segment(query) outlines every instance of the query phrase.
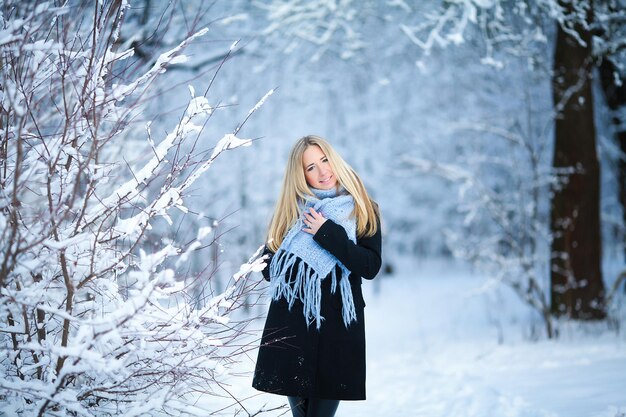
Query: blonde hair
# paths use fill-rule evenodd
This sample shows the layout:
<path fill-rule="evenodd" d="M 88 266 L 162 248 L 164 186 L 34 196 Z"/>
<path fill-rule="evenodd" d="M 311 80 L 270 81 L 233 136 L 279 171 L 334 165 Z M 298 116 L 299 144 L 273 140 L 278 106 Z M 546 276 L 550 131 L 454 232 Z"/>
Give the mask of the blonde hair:
<path fill-rule="evenodd" d="M 355 206 L 352 215 L 356 220 L 357 232 L 357 237 L 372 236 L 377 232 L 379 212 L 377 206 L 370 198 L 360 178 L 356 173 L 331 146 L 325 139 L 310 134 L 298 140 L 294 145 L 290 153 L 279 198 L 276 204 L 274 214 L 270 223 L 268 233 L 268 247 L 275 253 L 289 229 L 293 226 L 300 215 L 298 203 L 313 195 L 306 181 L 302 161 L 304 151 L 311 146 L 318 146 L 326 156 L 337 180 L 337 187 L 342 186 L 354 198 Z"/>

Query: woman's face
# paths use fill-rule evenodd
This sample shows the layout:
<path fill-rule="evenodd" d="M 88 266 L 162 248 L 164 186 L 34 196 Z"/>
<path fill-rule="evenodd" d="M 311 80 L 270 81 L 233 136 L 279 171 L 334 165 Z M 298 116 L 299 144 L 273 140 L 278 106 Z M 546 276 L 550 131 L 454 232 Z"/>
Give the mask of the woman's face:
<path fill-rule="evenodd" d="M 336 186 L 337 180 L 328 160 L 326 156 L 319 146 L 315 145 L 311 145 L 305 149 L 302 159 L 304 174 L 308 185 L 313 188 L 328 190 Z"/>

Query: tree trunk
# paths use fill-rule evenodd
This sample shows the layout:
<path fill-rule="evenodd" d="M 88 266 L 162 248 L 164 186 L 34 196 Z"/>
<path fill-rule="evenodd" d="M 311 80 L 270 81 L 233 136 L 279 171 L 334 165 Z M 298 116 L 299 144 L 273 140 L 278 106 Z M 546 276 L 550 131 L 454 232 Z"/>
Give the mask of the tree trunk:
<path fill-rule="evenodd" d="M 623 80 L 624 76 L 619 74 L 619 70 L 611 60 L 605 57 L 602 61 L 599 67 L 599 71 L 602 88 L 607 104 L 613 113 L 612 120 L 614 127 L 615 141 L 620 150 L 620 155 L 618 163 L 618 191 L 619 199 L 622 209 L 622 224 L 626 225 L 626 118 L 623 116 L 626 115 L 626 84 L 617 82 L 616 76 Z M 624 245 L 624 255 L 626 258 L 626 245 Z"/>
<path fill-rule="evenodd" d="M 555 144 L 553 166 L 557 171 L 572 170 L 559 176 L 562 181 L 553 191 L 551 206 L 551 229 L 553 236 L 551 251 L 551 310 L 554 315 L 577 319 L 600 319 L 605 317 L 604 304 L 604 287 L 601 269 L 600 192 L 599 164 L 596 151 L 596 138 L 591 80 L 592 68 L 591 33 L 579 24 L 575 29 L 584 45 L 558 26 L 552 83 L 554 107 L 556 111 L 555 132 Z M 570 7 L 569 3 L 563 2 L 563 6 Z M 591 22 L 591 10 L 588 17 Z"/>

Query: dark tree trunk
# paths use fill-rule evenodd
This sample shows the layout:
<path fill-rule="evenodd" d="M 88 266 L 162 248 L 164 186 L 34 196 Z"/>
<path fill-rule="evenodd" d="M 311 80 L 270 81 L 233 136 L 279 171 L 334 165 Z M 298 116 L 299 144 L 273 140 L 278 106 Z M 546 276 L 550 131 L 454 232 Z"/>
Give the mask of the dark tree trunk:
<path fill-rule="evenodd" d="M 599 67 L 599 71 L 602 88 L 607 103 L 613 114 L 612 119 L 615 130 L 615 140 L 621 152 L 618 164 L 618 190 L 619 198 L 622 209 L 622 224 L 626 225 L 626 118 L 623 116 L 626 115 L 626 84 L 617 82 L 618 79 L 624 80 L 624 76 L 618 72 L 620 71 L 610 59 L 604 58 Z M 626 244 L 624 247 L 624 254 L 626 257 Z"/>
<path fill-rule="evenodd" d="M 554 105 L 556 110 L 555 133 L 555 145 L 553 165 L 556 170 L 569 169 L 573 171 L 559 177 L 564 181 L 554 189 L 551 205 L 551 228 L 553 235 L 551 254 L 551 310 L 554 315 L 578 319 L 600 319 L 604 317 L 604 287 L 601 269 L 600 192 L 599 164 L 596 151 L 596 137 L 591 80 L 592 68 L 591 33 L 579 24 L 576 29 L 585 46 L 558 26 L 552 84 Z M 565 8 L 570 5 L 564 2 Z"/>

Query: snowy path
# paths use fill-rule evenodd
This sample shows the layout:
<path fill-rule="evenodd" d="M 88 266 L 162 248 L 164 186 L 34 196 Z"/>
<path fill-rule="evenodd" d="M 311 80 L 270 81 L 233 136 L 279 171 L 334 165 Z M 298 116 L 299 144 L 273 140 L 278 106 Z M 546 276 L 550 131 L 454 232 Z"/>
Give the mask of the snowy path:
<path fill-rule="evenodd" d="M 616 416 L 617 412 L 609 413 L 611 406 L 626 406 L 626 339 L 613 335 L 574 337 L 571 341 L 564 335 L 560 341 L 529 342 L 523 338 L 525 308 L 503 292 L 475 295 L 483 280 L 464 273 L 449 272 L 443 276 L 430 266 L 413 277 L 407 276 L 392 278 L 384 282 L 380 297 L 367 291 L 368 367 L 368 401 L 361 403 L 342 403 L 338 417 L 378 416 L 531 417 L 537 416 L 564 417 Z M 504 343 L 498 344 L 498 333 L 504 335 Z M 498 308 L 507 313 L 499 315 Z"/>
<path fill-rule="evenodd" d="M 474 295 L 483 281 L 465 272 L 450 270 L 444 275 L 442 266 L 416 268 L 415 277 L 409 274 L 383 279 L 379 282 L 380 291 L 376 294 L 374 282 L 365 282 L 368 370 L 367 401 L 341 403 L 337 417 L 387 417 L 394 416 L 429 417 L 619 417 L 626 411 L 626 338 L 606 331 L 596 336 L 567 328 L 561 340 L 532 342 L 521 334 L 529 329 L 527 310 L 505 291 Z M 232 389 L 241 396 L 253 396 L 246 404 L 249 411 L 282 404 L 282 397 L 260 394 L 249 388 L 250 378 L 240 378 Z M 283 411 L 263 414 L 268 416 L 291 415 Z M 249 373 L 254 365 L 251 361 L 242 365 Z"/>

